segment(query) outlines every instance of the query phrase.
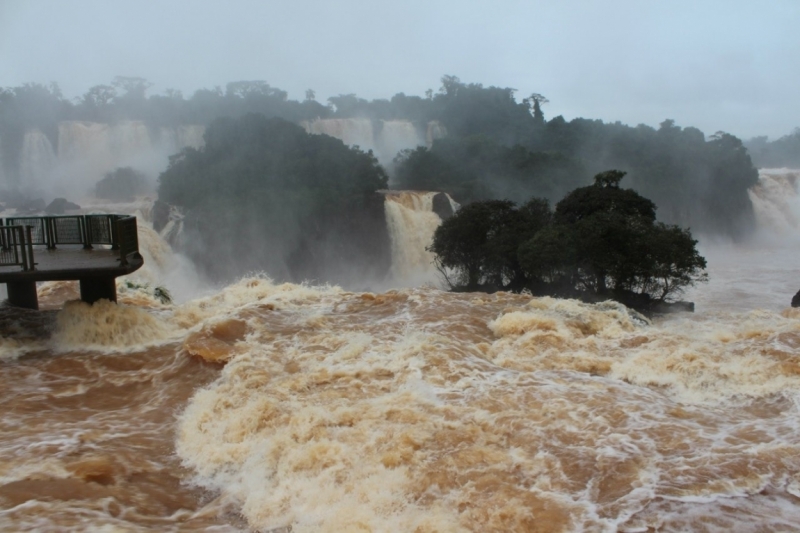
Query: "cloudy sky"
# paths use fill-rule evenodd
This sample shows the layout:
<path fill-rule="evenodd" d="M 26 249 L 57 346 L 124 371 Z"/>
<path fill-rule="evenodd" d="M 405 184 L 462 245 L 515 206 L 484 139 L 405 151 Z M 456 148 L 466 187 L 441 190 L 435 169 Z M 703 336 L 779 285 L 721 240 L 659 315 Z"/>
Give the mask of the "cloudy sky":
<path fill-rule="evenodd" d="M 549 97 L 546 116 L 582 117 L 655 125 L 669 117 L 682 126 L 697 126 L 708 135 L 721 130 L 746 138 L 761 134 L 776 138 L 800 125 L 800 0 L 551 0 L 547 1 L 407 0 L 338 0 L 213 1 L 191 0 L 0 0 L 0 88 L 31 82 L 58 82 L 65 95 L 72 98 L 117 75 L 140 76 L 152 81 L 155 93 L 174 87 L 189 97 L 197 88 L 209 88 L 235 80 L 260 79 L 288 91 L 292 98 L 302 99 L 306 88 L 314 89 L 320 102 L 336 94 L 355 93 L 364 98 L 390 97 L 397 92 L 422 95 L 427 88 L 438 90 L 442 74 L 457 75 L 462 81 L 516 88 L 519 99 L 535 91 Z"/>

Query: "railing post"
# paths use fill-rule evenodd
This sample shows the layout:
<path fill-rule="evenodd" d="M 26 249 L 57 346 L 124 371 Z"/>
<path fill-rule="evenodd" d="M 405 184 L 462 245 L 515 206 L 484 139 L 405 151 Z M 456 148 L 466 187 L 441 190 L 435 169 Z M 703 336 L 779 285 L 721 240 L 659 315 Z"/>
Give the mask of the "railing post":
<path fill-rule="evenodd" d="M 45 238 L 48 249 L 56 249 L 56 233 L 54 221 L 48 217 L 42 217 L 41 222 L 42 220 L 43 230 L 45 233 Z"/>
<path fill-rule="evenodd" d="M 86 231 L 87 244 L 90 249 L 92 246 L 93 239 L 92 226 L 92 220 L 88 214 L 84 216 Z"/>
<path fill-rule="evenodd" d="M 12 245 L 14 248 L 14 262 L 18 264 L 22 264 L 22 271 L 28 271 L 28 258 L 25 254 L 25 239 L 22 233 L 22 226 L 16 226 L 12 231 L 14 238 L 14 242 Z M 22 253 L 22 260 L 20 263 L 19 256 L 20 250 Z"/>
<path fill-rule="evenodd" d="M 28 225 L 25 226 L 25 230 L 27 238 L 27 250 L 28 260 L 29 270 L 36 270 L 35 265 L 33 253 L 32 242 L 32 226 Z M 23 250 L 23 254 L 25 256 L 26 250 Z"/>
<path fill-rule="evenodd" d="M 88 222 L 86 216 L 81 216 L 79 219 L 80 223 L 79 224 L 81 229 L 80 229 L 83 242 L 83 249 L 92 249 L 90 234 L 88 227 Z"/>
<path fill-rule="evenodd" d="M 109 215 L 108 217 L 109 229 L 112 243 L 111 250 L 117 250 L 120 248 L 119 235 L 117 224 L 121 217 L 117 217 L 116 215 Z"/>

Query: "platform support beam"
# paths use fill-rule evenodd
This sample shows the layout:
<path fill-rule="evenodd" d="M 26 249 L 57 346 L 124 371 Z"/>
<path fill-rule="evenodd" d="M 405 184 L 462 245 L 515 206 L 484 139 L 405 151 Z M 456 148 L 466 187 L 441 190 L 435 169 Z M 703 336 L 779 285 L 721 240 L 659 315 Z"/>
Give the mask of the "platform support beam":
<path fill-rule="evenodd" d="M 32 281 L 21 281 L 17 282 L 6 282 L 8 298 L 8 302 L 11 306 L 29 309 L 38 310 L 38 301 L 36 287 L 36 282 Z"/>
<path fill-rule="evenodd" d="M 80 279 L 80 287 L 81 301 L 92 304 L 100 299 L 106 299 L 115 302 L 117 301 L 115 278 L 110 276 L 96 276 L 98 277 L 84 278 Z"/>

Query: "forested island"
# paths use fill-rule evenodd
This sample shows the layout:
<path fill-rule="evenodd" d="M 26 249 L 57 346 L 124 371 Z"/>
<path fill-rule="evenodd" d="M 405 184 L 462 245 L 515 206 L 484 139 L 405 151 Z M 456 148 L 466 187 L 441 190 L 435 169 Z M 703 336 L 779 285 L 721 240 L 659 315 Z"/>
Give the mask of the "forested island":
<path fill-rule="evenodd" d="M 436 230 L 431 248 L 436 255 L 436 265 L 452 291 L 529 291 L 532 295 L 576 298 L 586 301 L 614 299 L 643 312 L 670 310 L 666 304 L 677 299 L 687 287 L 706 280 L 706 261 L 697 251 L 695 241 L 688 230 L 656 221 L 656 205 L 632 190 L 619 187 L 625 172 L 611 170 L 596 174 L 593 184 L 570 191 L 552 210 L 546 198 L 532 198 L 518 207 L 511 201 L 488 200 L 474 202 L 462 208 Z"/>
<path fill-rule="evenodd" d="M 388 99 L 364 100 L 353 94 L 331 97 L 324 106 L 309 89 L 303 101 L 290 100 L 287 93 L 262 81 L 233 82 L 223 88 L 200 89 L 187 99 L 178 90 L 148 96 L 150 84 L 144 79 L 119 77 L 110 84 L 94 86 L 73 102 L 64 98 L 56 85 L 29 84 L 0 90 L 0 152 L 5 176 L 20 175 L 19 160 L 25 131 L 36 128 L 57 144 L 60 121 L 85 121 L 110 124 L 138 120 L 158 136 L 161 128 L 197 123 L 206 127 L 203 147 L 187 148 L 171 157 L 169 168 L 159 178 L 159 199 L 186 209 L 186 230 L 197 237 L 186 240 L 188 251 L 212 279 L 229 278 L 253 270 L 265 270 L 279 279 L 343 282 L 352 277 L 379 279 L 390 267 L 385 223 L 376 191 L 384 188 L 445 191 L 464 207 L 463 214 L 489 205 L 550 220 L 539 244 L 545 248 L 557 232 L 566 230 L 558 206 L 553 213 L 543 205 L 559 205 L 577 191 L 596 186 L 594 176 L 614 168 L 626 175 L 625 184 L 634 193 L 653 202 L 653 211 L 642 219 L 654 233 L 644 240 L 663 243 L 685 231 L 744 240 L 754 228 L 754 216 L 747 190 L 759 180 L 751 154 L 762 164 L 795 164 L 790 155 L 798 134 L 770 143 L 764 137 L 747 142 L 720 131 L 708 136 L 693 127 L 682 127 L 667 118 L 657 127 L 579 118 L 568 121 L 559 116 L 547 119 L 548 98 L 536 93 L 517 99 L 513 89 L 461 82 L 456 76 L 443 76 L 440 90 L 416 97 L 399 93 Z M 371 121 L 378 131 L 392 121 L 406 121 L 421 130 L 435 121 L 445 133 L 424 145 L 398 152 L 391 163 L 381 166 L 373 154 L 324 135 L 310 135 L 298 124 L 319 119 L 355 119 Z M 504 281 L 470 278 L 466 286 L 493 286 L 515 290 L 546 282 L 561 287 L 574 270 L 549 264 L 549 275 L 528 263 Z M 631 281 L 619 282 L 625 291 L 636 292 Z M 237 258 L 231 263 L 220 259 L 229 256 Z"/>

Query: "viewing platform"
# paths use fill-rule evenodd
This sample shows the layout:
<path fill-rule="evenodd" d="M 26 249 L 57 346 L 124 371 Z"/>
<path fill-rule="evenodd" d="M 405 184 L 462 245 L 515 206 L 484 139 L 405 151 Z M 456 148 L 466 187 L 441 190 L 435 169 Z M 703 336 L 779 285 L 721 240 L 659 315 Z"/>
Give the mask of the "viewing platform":
<path fill-rule="evenodd" d="M 31 309 L 38 309 L 36 282 L 45 281 L 79 280 L 81 301 L 91 303 L 104 298 L 116 302 L 115 278 L 138 270 L 144 263 L 138 247 L 137 222 L 135 216 L 105 214 L 99 215 L 15 217 L 0 219 L 0 283 L 6 283 L 9 305 Z"/>

